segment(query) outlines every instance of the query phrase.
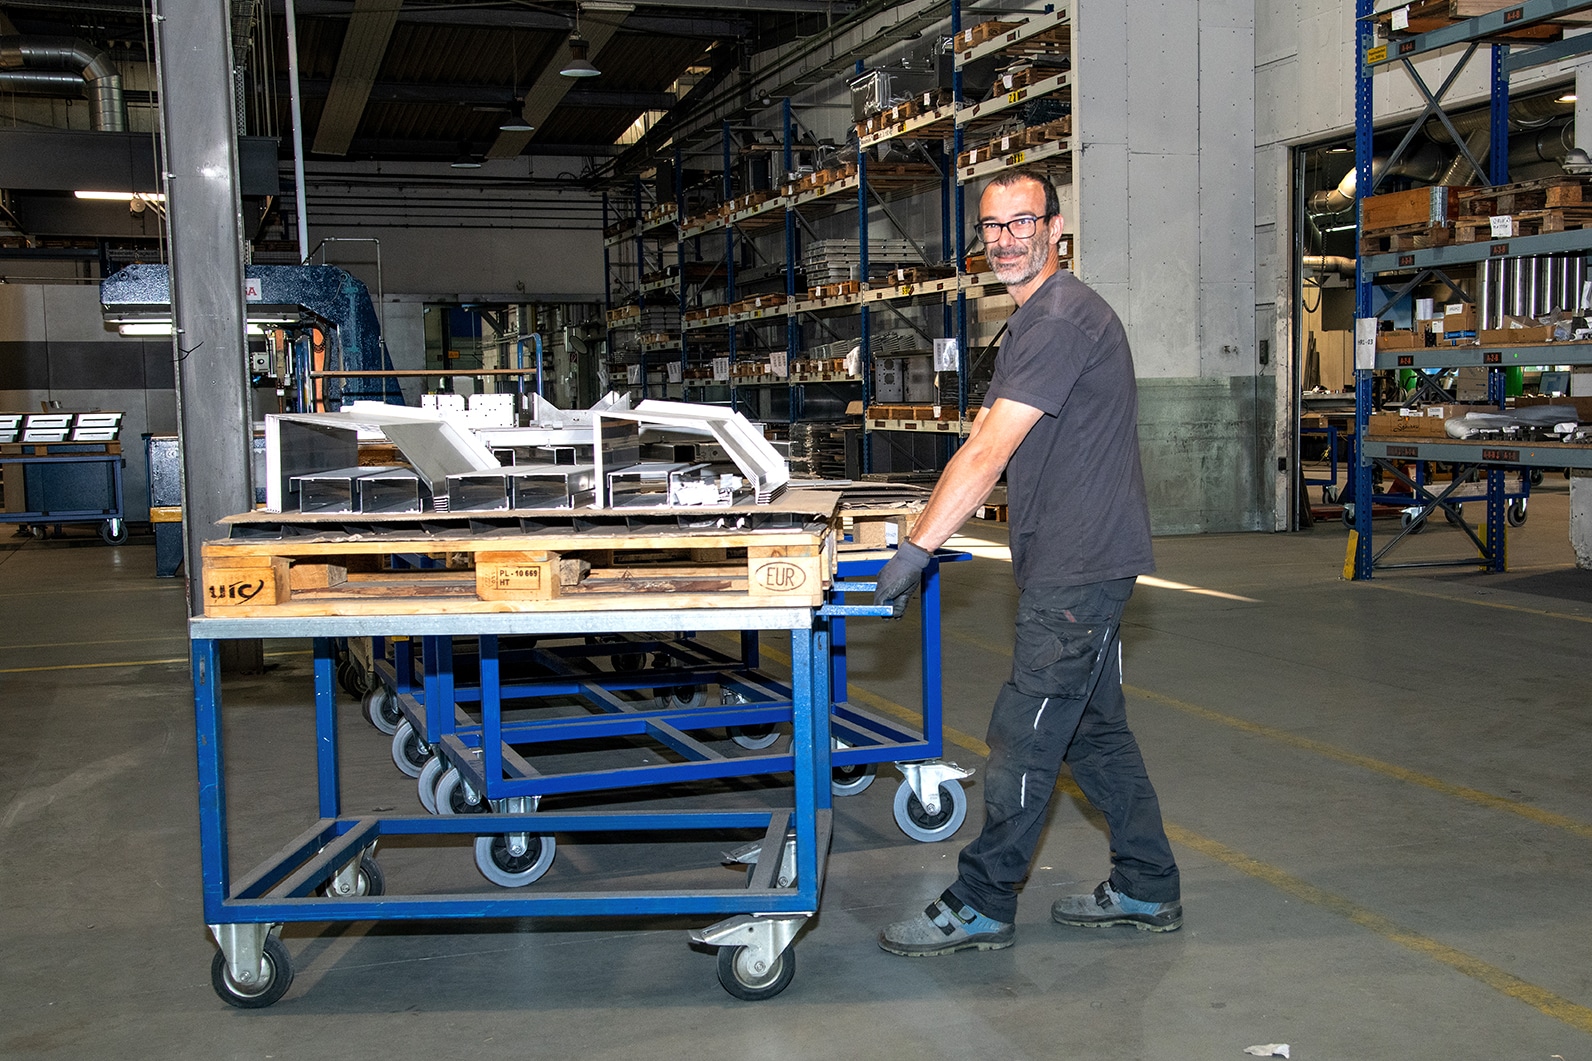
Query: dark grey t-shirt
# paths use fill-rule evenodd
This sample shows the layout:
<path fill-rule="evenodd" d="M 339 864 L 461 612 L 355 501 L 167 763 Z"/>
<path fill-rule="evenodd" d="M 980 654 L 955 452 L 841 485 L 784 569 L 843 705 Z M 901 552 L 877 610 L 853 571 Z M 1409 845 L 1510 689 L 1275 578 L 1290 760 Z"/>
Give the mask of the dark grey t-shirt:
<path fill-rule="evenodd" d="M 1044 412 L 1011 458 L 1006 471 L 1014 574 L 1019 587 L 1079 585 L 1138 575 L 1154 570 L 1147 503 L 1137 433 L 1137 388 L 1131 354 L 1123 326 L 1106 301 L 1067 270 L 1059 270 L 1013 315 L 996 361 L 986 405 L 1004 397 Z"/>

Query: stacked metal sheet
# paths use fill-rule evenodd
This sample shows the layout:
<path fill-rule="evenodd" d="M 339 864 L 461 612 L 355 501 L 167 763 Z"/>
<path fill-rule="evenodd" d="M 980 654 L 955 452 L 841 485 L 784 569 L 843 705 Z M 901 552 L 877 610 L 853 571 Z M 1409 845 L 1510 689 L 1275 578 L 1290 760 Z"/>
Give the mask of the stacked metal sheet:
<path fill-rule="evenodd" d="M 861 279 L 860 241 L 856 239 L 835 238 L 811 241 L 804 249 L 802 263 L 808 287 Z M 921 257 L 911 242 L 904 239 L 870 238 L 868 244 L 869 274 L 880 274 L 894 266 L 921 264 Z"/>

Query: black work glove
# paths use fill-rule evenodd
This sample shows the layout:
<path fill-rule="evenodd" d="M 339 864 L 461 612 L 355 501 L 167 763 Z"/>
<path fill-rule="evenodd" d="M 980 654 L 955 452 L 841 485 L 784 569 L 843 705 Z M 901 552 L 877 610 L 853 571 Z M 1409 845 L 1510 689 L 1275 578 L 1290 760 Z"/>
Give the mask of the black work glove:
<path fill-rule="evenodd" d="M 895 554 L 877 576 L 874 605 L 891 605 L 893 618 L 900 618 L 904 613 L 906 606 L 919 586 L 920 576 L 929 564 L 932 554 L 909 541 L 902 541 L 898 547 Z"/>

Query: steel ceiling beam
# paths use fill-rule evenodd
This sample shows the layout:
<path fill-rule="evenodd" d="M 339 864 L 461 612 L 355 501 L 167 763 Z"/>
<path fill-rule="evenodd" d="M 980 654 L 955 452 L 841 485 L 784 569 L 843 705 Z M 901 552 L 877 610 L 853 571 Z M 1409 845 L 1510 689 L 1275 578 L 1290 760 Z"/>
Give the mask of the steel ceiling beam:
<path fill-rule="evenodd" d="M 407 6 L 398 17 L 402 23 L 555 31 L 567 34 L 570 28 L 570 17 L 558 13 L 521 7 L 497 8 L 461 8 L 451 5 Z M 696 5 L 697 13 L 674 15 L 631 14 L 624 27 L 631 32 L 711 39 L 737 38 L 751 32 L 750 23 L 744 19 L 719 16 L 721 5 L 711 6 Z M 352 13 L 353 0 L 297 0 L 296 10 L 303 17 L 346 18 Z M 282 0 L 265 0 L 273 12 L 283 11 Z"/>
<path fill-rule="evenodd" d="M 494 159 L 511 158 L 520 155 L 536 134 L 535 130 L 541 127 L 575 86 L 575 80 L 558 73 L 568 58 L 568 50 L 560 47 L 527 90 L 521 113 L 525 123 L 535 128 L 529 132 L 500 132 L 486 156 Z M 627 4 L 605 4 L 598 16 L 585 18 L 581 27 L 582 35 L 588 42 L 588 54 L 600 70 L 603 49 L 616 33 L 633 7 Z"/>
<path fill-rule="evenodd" d="M 369 99 L 373 101 L 423 104 L 492 105 L 508 108 L 517 98 L 510 86 L 499 84 L 422 84 L 398 82 L 375 82 L 370 88 Z M 599 88 L 575 88 L 564 95 L 563 104 L 574 107 L 633 110 L 667 109 L 677 103 L 676 96 L 666 92 L 622 91 L 603 91 Z M 306 98 L 327 97 L 333 84 L 332 78 L 301 79 L 301 90 Z M 286 92 L 288 83 L 286 78 L 277 78 L 278 92 Z M 80 90 L 84 82 L 77 76 L 75 82 Z"/>
<path fill-rule="evenodd" d="M 330 90 L 317 129 L 311 151 L 322 154 L 341 155 L 346 153 L 359 124 L 402 6 L 402 0 L 355 0 Z"/>

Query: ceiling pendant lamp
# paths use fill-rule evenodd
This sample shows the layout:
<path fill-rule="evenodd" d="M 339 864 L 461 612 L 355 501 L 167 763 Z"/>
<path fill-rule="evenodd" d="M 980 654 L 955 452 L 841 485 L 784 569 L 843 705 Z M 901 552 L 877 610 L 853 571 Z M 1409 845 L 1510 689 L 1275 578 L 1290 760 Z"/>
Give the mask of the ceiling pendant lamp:
<path fill-rule="evenodd" d="M 580 34 L 579 27 L 580 4 L 577 4 L 574 28 L 568 40 L 570 57 L 560 71 L 561 76 L 576 78 L 585 78 L 599 76 L 601 71 L 588 60 L 589 42 Z"/>

